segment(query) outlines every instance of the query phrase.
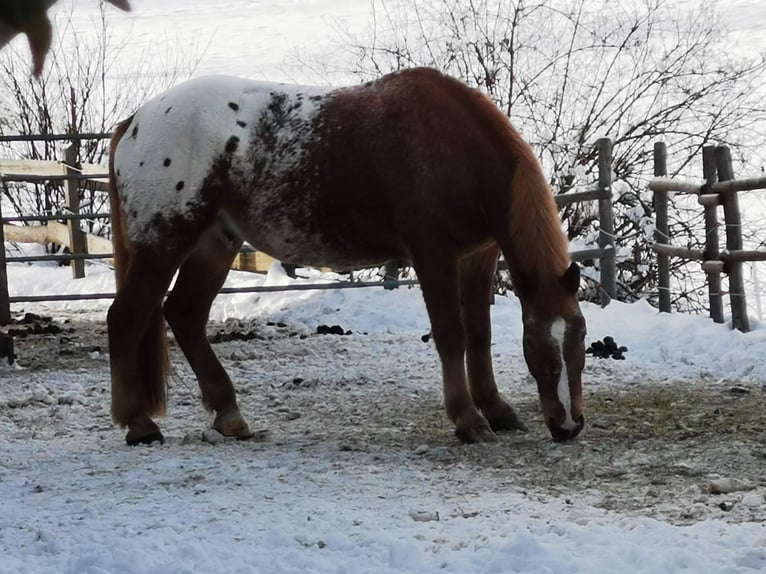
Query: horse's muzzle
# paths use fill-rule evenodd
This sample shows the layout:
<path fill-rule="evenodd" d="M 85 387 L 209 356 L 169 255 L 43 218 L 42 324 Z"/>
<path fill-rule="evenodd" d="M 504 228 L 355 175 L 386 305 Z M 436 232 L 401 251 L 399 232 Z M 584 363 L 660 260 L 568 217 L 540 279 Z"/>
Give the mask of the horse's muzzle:
<path fill-rule="evenodd" d="M 557 442 L 564 442 L 573 439 L 578 436 L 585 426 L 585 420 L 583 415 L 580 415 L 576 421 L 576 425 L 574 428 L 570 429 L 565 428 L 557 423 L 553 418 L 548 418 L 547 425 L 554 441 Z"/>

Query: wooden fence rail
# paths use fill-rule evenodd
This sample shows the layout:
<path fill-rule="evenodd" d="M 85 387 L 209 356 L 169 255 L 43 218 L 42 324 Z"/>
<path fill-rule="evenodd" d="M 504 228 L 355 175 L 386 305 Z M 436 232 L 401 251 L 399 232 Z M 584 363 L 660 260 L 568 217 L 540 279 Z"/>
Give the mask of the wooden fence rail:
<path fill-rule="evenodd" d="M 724 146 L 706 146 L 703 150 L 703 184 L 666 179 L 666 148 L 664 143 L 658 142 L 654 148 L 655 178 L 648 186 L 654 193 L 656 216 L 655 243 L 652 248 L 658 255 L 658 275 L 660 312 L 671 311 L 670 294 L 669 257 L 678 257 L 700 261 L 707 278 L 710 316 L 716 322 L 722 323 L 724 319 L 721 274 L 726 273 L 729 279 L 728 291 L 732 316 L 732 327 L 744 332 L 750 331 L 743 275 L 743 262 L 766 261 L 766 251 L 744 250 L 742 236 L 738 192 L 766 189 L 766 177 L 734 180 L 730 150 Z M 705 250 L 691 249 L 669 245 L 668 214 L 668 192 L 697 195 L 698 203 L 704 208 L 705 232 Z M 722 206 L 725 225 L 725 250 L 721 251 L 719 233 L 718 206 Z"/>
<path fill-rule="evenodd" d="M 35 242 L 67 245 L 71 254 L 7 257 L 4 248 L 0 250 L 0 326 L 10 323 L 10 303 L 98 299 L 112 298 L 114 293 L 100 293 L 71 295 L 9 296 L 6 263 L 59 260 L 71 262 L 74 278 L 82 278 L 85 272 L 84 264 L 86 260 L 112 258 L 111 245 L 108 239 L 93 236 L 82 231 L 78 223 L 84 219 L 101 219 L 110 217 L 109 213 L 79 213 L 79 184 L 86 180 L 92 186 L 95 180 L 97 190 L 105 191 L 107 174 L 101 166 L 77 166 L 73 146 L 68 146 L 62 162 L 40 162 L 42 173 L 35 173 L 30 162 L 5 162 L 5 173 L 0 168 L 0 182 L 38 182 L 63 181 L 65 190 L 66 213 L 54 215 L 35 215 L 4 218 L 0 208 L 0 246 L 7 240 L 25 242 L 34 237 Z M 612 202 L 612 141 L 606 137 L 597 141 L 599 176 L 597 187 L 588 191 L 556 196 L 558 206 L 585 201 L 598 201 L 601 228 L 597 248 L 571 252 L 572 259 L 576 261 L 598 259 L 600 267 L 600 288 L 602 305 L 608 304 L 616 295 L 616 275 Z M 220 293 L 260 292 L 286 290 L 329 289 L 380 286 L 390 288 L 417 283 L 416 281 L 400 280 L 398 266 L 395 262 L 388 262 L 383 282 L 344 281 L 336 283 L 286 286 L 233 288 L 222 289 Z M 232 268 L 265 271 L 273 259 L 262 253 L 244 249 Z M 45 140 L 49 141 L 108 138 L 111 134 L 84 134 L 80 136 L 62 135 L 27 136 L 0 136 L 0 142 Z M 48 222 L 46 226 L 26 227 L 11 226 L 6 223 Z"/>

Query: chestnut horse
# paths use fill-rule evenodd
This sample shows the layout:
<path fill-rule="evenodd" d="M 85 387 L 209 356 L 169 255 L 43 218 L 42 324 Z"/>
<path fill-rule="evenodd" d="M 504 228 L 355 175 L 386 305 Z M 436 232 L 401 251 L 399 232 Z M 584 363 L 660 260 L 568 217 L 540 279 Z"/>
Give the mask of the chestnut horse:
<path fill-rule="evenodd" d="M 233 384 L 206 339 L 205 327 L 211 305 L 243 240 L 285 262 L 338 269 L 368 267 L 392 259 L 411 260 L 420 282 L 442 368 L 446 412 L 462 442 L 492 441 L 497 430 L 525 429 L 513 408 L 498 393 L 491 362 L 490 300 L 497 257 L 503 250 L 523 312 L 523 353 L 536 382 L 546 423 L 554 440 L 573 439 L 584 426 L 581 378 L 584 361 L 585 324 L 578 305 L 579 268 L 570 261 L 555 202 L 533 151 L 486 95 L 432 69 L 411 69 L 361 85 L 333 90 L 252 81 L 229 77 L 209 77 L 190 80 L 149 101 L 117 129 L 111 144 L 110 179 L 117 294 L 108 314 L 113 420 L 127 430 L 126 441 L 131 444 L 162 441 L 161 431 L 152 418 L 165 413 L 168 364 L 164 316 L 198 379 L 204 405 L 216 415 L 212 426 L 226 436 L 249 437 L 250 430 L 237 405 Z M 176 283 L 163 305 L 163 299 L 177 270 Z"/>

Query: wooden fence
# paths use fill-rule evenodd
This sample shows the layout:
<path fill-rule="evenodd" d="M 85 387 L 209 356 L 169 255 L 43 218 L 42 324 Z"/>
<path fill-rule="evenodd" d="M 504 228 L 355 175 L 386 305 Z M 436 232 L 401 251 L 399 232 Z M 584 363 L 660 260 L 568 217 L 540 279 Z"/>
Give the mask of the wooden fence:
<path fill-rule="evenodd" d="M 670 312 L 670 257 L 680 257 L 691 260 L 699 260 L 707 276 L 710 317 L 721 324 L 724 320 L 723 301 L 724 293 L 721 286 L 721 273 L 729 276 L 729 295 L 732 318 L 732 327 L 744 332 L 750 331 L 743 275 L 743 262 L 766 261 L 766 250 L 747 251 L 743 249 L 742 230 L 738 193 L 742 191 L 766 189 L 766 177 L 740 180 L 734 180 L 730 150 L 724 146 L 707 146 L 703 148 L 703 184 L 666 179 L 666 145 L 659 141 L 654 147 L 654 174 L 656 178 L 648 185 L 654 193 L 656 212 L 656 226 L 654 250 L 658 255 L 659 306 L 661 312 Z M 705 244 L 704 251 L 669 245 L 668 192 L 697 195 L 698 203 L 704 208 L 705 232 Z M 725 250 L 720 249 L 718 206 L 723 207 L 725 227 Z"/>
<path fill-rule="evenodd" d="M 0 246 L 6 241 L 57 243 L 69 248 L 70 254 L 6 257 L 4 248 L 0 250 L 0 326 L 10 323 L 10 307 L 12 303 L 99 299 L 113 298 L 114 293 L 9 296 L 6 265 L 10 262 L 67 261 L 71 263 L 74 278 L 84 278 L 86 260 L 111 259 L 111 241 L 81 231 L 80 222 L 84 219 L 103 219 L 111 217 L 109 213 L 79 213 L 80 185 L 86 182 L 105 192 L 108 175 L 102 166 L 77 166 L 74 146 L 68 146 L 61 162 L 41 162 L 34 167 L 32 162 L 12 162 L 0 163 L 0 185 L 10 182 L 32 182 L 63 181 L 66 200 L 65 212 L 53 215 L 36 215 L 20 217 L 4 217 L 0 208 Z M 571 252 L 572 259 L 576 261 L 599 259 L 601 304 L 606 306 L 616 294 L 616 270 L 614 258 L 614 232 L 612 202 L 612 141 L 605 137 L 597 141 L 599 176 L 596 188 L 589 191 L 555 196 L 559 206 L 586 201 L 598 201 L 600 225 L 599 248 Z M 220 293 L 231 293 L 350 288 L 381 286 L 389 289 L 418 282 L 398 279 L 398 267 L 388 263 L 383 282 L 363 282 L 350 280 L 331 284 L 301 284 L 282 286 L 260 286 L 221 289 Z M 245 248 L 232 268 L 253 271 L 266 271 L 273 260 L 266 254 Z M 66 140 L 108 138 L 111 134 L 85 134 L 81 136 L 0 136 L 0 142 L 42 139 Z M 31 227 L 7 224 L 45 221 L 45 225 Z"/>

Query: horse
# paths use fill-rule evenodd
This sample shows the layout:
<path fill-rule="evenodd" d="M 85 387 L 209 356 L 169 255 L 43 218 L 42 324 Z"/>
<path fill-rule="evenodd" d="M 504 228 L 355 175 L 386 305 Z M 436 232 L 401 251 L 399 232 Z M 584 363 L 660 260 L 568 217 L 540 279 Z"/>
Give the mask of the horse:
<path fill-rule="evenodd" d="M 578 303 L 580 269 L 570 258 L 554 198 L 534 152 L 495 104 L 484 93 L 432 68 L 415 68 L 386 75 L 361 85 L 330 89 L 216 76 L 191 79 L 150 100 L 117 127 L 110 146 L 110 197 L 117 292 L 107 316 L 111 374 L 111 413 L 115 424 L 128 429 L 125 438 L 130 445 L 164 440 L 155 418 L 165 414 L 169 363 L 166 320 L 198 381 L 204 406 L 214 414 L 213 427 L 225 436 L 247 438 L 252 434 L 238 406 L 234 386 L 205 336 L 209 310 L 244 240 L 277 259 L 301 265 L 342 269 L 370 267 L 393 259 L 411 262 L 421 287 L 441 368 L 445 409 L 459 439 L 466 444 L 494 441 L 498 430 L 528 430 L 514 408 L 499 394 L 492 368 L 490 303 L 497 260 L 502 251 L 522 307 L 523 355 L 536 383 L 545 422 L 554 441 L 572 440 L 585 427 L 581 375 L 584 365 L 585 322 Z M 173 289 L 165 296 L 177 272 Z"/>

